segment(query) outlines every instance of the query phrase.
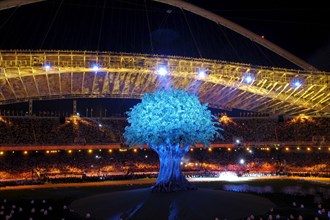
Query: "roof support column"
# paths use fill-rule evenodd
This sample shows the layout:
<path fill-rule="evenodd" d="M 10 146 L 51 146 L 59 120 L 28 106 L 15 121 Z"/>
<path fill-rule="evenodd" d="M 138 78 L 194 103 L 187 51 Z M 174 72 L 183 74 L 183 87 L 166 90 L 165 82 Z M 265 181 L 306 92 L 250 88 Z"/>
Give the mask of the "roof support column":
<path fill-rule="evenodd" d="M 28 115 L 31 116 L 32 116 L 33 112 L 33 101 L 31 98 L 29 101 L 29 108 Z"/>
<path fill-rule="evenodd" d="M 77 100 L 75 99 L 73 99 L 73 115 L 77 115 Z"/>

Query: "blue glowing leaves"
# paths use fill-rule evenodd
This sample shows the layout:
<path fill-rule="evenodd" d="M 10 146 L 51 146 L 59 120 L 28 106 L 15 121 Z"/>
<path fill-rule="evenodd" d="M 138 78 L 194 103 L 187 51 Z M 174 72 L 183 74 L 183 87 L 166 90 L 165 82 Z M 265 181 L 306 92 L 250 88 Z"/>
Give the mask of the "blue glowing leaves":
<path fill-rule="evenodd" d="M 219 135 L 219 129 L 216 125 L 218 124 L 208 109 L 206 105 L 201 104 L 197 97 L 182 90 L 176 90 L 171 88 L 170 90 L 161 89 L 152 94 L 148 93 L 142 98 L 142 102 L 133 107 L 128 113 L 128 121 L 129 125 L 125 129 L 124 136 L 127 143 L 131 146 L 141 145 L 146 144 L 150 146 L 159 146 L 163 144 L 173 145 L 178 144 L 185 146 L 200 143 L 204 145 L 209 145 L 212 140 Z"/>

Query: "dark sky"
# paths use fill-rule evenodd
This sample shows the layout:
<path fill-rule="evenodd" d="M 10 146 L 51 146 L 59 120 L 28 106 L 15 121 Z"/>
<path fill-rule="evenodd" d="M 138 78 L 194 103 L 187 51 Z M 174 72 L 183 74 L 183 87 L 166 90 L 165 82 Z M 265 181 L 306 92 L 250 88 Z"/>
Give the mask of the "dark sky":
<path fill-rule="evenodd" d="M 212 11 L 260 35 L 263 35 L 267 39 L 297 56 L 312 64 L 324 70 L 330 70 L 330 6 L 324 1 L 319 0 L 313 1 L 300 1 L 292 0 L 288 1 L 282 0 L 252 1 L 239 1 L 235 0 L 225 1 L 210 0 L 212 1 L 190 1 L 197 4 L 200 2 L 202 7 L 208 8 Z"/>
<path fill-rule="evenodd" d="M 259 45 L 250 41 L 240 35 L 210 21 L 174 7 L 147 0 L 48 0 L 48 1 L 0 11 L 0 49 L 67 49 L 149 53 L 209 58 L 268 66 L 295 68 L 295 66 Z M 200 6 L 233 21 L 280 46 L 320 69 L 329 71 L 330 32 L 330 9 L 324 0 L 307 1 L 285 0 L 250 1 L 188 0 L 192 3 Z"/>

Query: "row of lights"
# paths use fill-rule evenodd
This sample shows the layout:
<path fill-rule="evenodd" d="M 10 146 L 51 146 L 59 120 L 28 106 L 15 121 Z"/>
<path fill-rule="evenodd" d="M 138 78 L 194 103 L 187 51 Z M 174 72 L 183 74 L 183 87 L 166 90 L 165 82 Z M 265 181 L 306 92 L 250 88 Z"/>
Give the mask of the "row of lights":
<path fill-rule="evenodd" d="M 158 75 L 164 76 L 168 74 L 168 69 L 166 65 L 160 65 L 159 67 L 158 65 L 157 71 L 156 71 Z M 249 73 L 245 75 L 243 79 L 243 82 L 247 84 L 251 84 L 254 82 L 255 78 L 253 75 Z M 294 79 L 291 84 L 294 88 L 298 88 L 302 86 L 302 80 L 298 79 Z M 205 78 L 207 74 L 205 70 L 203 69 L 199 69 L 197 72 L 198 77 L 199 79 L 203 79 Z M 97 64 L 95 64 L 91 67 L 94 72 L 98 72 L 100 68 Z M 44 67 L 46 71 L 50 70 L 51 68 L 50 64 L 45 64 Z"/>
<path fill-rule="evenodd" d="M 95 64 L 91 67 L 94 72 L 95 72 L 99 71 L 100 67 L 96 64 Z M 47 71 L 51 70 L 51 65 L 50 64 L 46 64 L 42 67 Z"/>
<path fill-rule="evenodd" d="M 314 149 L 311 147 L 307 147 L 306 149 L 307 151 L 311 151 Z M 298 151 L 302 150 L 300 147 L 296 147 L 297 152 Z M 286 151 L 290 151 L 290 148 L 288 147 L 285 148 Z M 323 149 L 320 147 L 316 148 L 320 151 Z M 330 147 L 328 149 L 330 152 Z"/>
<path fill-rule="evenodd" d="M 168 74 L 168 70 L 167 66 L 163 65 L 159 65 L 161 66 L 158 66 L 157 71 L 156 71 L 158 75 L 163 76 L 167 75 Z M 207 74 L 205 70 L 204 69 L 200 69 L 197 71 L 197 75 L 199 79 L 203 79 L 205 78 Z"/>
<path fill-rule="evenodd" d="M 48 154 L 55 154 L 61 152 L 61 150 L 46 150 L 45 153 Z M 89 149 L 86 151 L 90 154 L 92 154 L 94 151 L 95 150 Z M 128 149 L 119 149 L 119 152 L 124 152 L 128 151 Z M 71 154 L 75 151 L 70 149 L 71 150 L 67 150 L 68 155 L 69 154 Z M 21 152 L 24 153 L 22 154 L 26 155 L 30 152 L 26 150 Z M 139 152 L 138 151 L 138 149 L 134 148 L 132 151 L 135 153 Z M 0 156 L 4 155 L 5 153 L 5 151 L 0 151 Z M 109 149 L 108 152 L 111 153 L 114 151 L 113 149 Z M 35 153 L 39 153 L 38 149 L 37 151 L 36 149 Z M 17 151 L 12 151 L 12 155 L 13 154 Z M 79 149 L 79 150 L 76 151 L 81 152 L 83 151 Z M 97 150 L 100 152 L 103 150 L 101 149 Z M 144 150 L 146 150 L 145 148 Z"/>
<path fill-rule="evenodd" d="M 60 152 L 60 150 L 46 150 L 45 153 L 48 154 L 55 154 Z M 129 150 L 127 149 L 119 149 L 119 152 L 126 152 Z M 94 153 L 92 149 L 88 149 L 87 152 L 90 154 Z M 71 150 L 67 150 L 68 154 L 72 154 L 73 152 L 73 150 L 69 149 Z M 30 152 L 28 151 L 22 151 L 24 155 L 26 155 Z M 139 152 L 138 151 L 138 149 L 134 148 L 133 151 L 135 153 Z M 4 155 L 4 151 L 0 151 L 0 156 L 3 155 Z M 206 149 L 210 152 L 212 152 L 212 148 L 208 148 Z M 109 149 L 108 152 L 111 153 L 113 152 L 113 149 Z M 192 152 L 195 150 L 192 148 L 189 150 Z M 231 151 L 231 148 L 228 148 L 228 151 Z M 82 152 L 82 150 L 77 150 L 78 152 Z M 99 149 L 99 152 L 103 151 L 101 150 L 103 149 Z M 13 155 L 16 151 L 12 151 Z M 39 151 L 35 151 L 35 153 L 39 153 Z M 203 150 L 203 148 L 200 148 L 200 150 Z M 145 148 L 144 150 L 146 150 Z M 219 149 L 220 151 L 220 148 Z M 330 151 L 330 148 L 329 149 Z"/>
<path fill-rule="evenodd" d="M 61 151 L 59 150 L 46 150 L 45 153 L 48 154 L 53 154 L 58 153 Z M 229 148 L 223 148 L 230 152 L 231 151 L 234 149 L 234 151 L 241 150 L 241 148 L 233 148 L 227 147 Z M 269 151 L 272 149 L 268 147 L 264 147 L 260 148 L 257 148 L 263 151 Z M 253 153 L 252 149 L 250 147 L 248 147 L 244 149 L 250 153 Z M 313 149 L 313 147 L 306 147 L 307 152 L 308 151 L 312 151 Z M 90 154 L 91 154 L 95 151 L 91 149 L 89 149 L 86 151 Z M 127 149 L 119 149 L 119 152 L 126 152 L 129 150 Z M 285 151 L 289 151 L 293 148 L 288 147 L 284 147 Z M 135 153 L 139 152 L 138 151 L 138 150 L 139 149 L 135 148 L 131 150 Z M 213 148 L 209 147 L 207 149 L 208 152 L 212 152 L 213 150 Z M 73 153 L 73 150 L 70 149 L 66 151 L 70 154 Z M 301 149 L 303 148 L 299 147 L 294 148 L 298 151 L 303 150 Z M 24 155 L 28 154 L 29 151 L 22 151 Z M 4 155 L 4 151 L 0 151 L 0 156 Z M 194 152 L 194 148 L 190 148 L 190 152 Z M 111 153 L 113 152 L 113 149 L 109 149 L 108 152 Z M 323 148 L 320 147 L 317 148 L 320 152 Z M 276 147 L 277 152 L 281 148 Z M 97 150 L 100 152 L 103 150 L 101 149 Z M 82 150 L 77 150 L 78 152 L 82 152 Z M 330 147 L 328 147 L 328 151 L 330 151 Z M 199 148 L 199 150 L 203 150 L 203 148 Z M 40 151 L 35 151 L 35 153 L 38 153 Z M 222 150 L 222 148 L 219 148 L 217 149 Z M 12 151 L 12 153 L 15 153 L 15 151 Z M 145 151 L 147 150 L 145 149 L 144 149 Z"/>
<path fill-rule="evenodd" d="M 164 76 L 168 74 L 168 70 L 167 66 L 163 65 L 160 65 L 157 69 L 156 71 L 158 75 Z M 207 75 L 205 70 L 203 69 L 199 69 L 197 72 L 198 76 L 200 79 L 204 79 L 206 76 Z M 98 72 L 100 69 L 99 65 L 95 64 L 90 68 L 95 72 Z M 45 70 L 47 71 L 51 70 L 51 65 L 49 64 L 45 64 L 44 67 Z"/>
<path fill-rule="evenodd" d="M 243 82 L 247 84 L 252 84 L 254 82 L 255 78 L 254 76 L 250 74 L 246 74 L 243 79 Z M 300 79 L 295 79 L 291 82 L 291 86 L 297 89 L 301 87 L 302 85 L 302 80 Z"/>

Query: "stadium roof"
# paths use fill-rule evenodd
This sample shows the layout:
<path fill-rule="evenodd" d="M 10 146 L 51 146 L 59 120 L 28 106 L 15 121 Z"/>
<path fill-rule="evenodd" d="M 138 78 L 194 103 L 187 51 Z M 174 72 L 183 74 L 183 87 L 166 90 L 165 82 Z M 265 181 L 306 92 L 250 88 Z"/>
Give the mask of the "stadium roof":
<path fill-rule="evenodd" d="M 127 19 L 128 23 L 124 23 L 125 29 L 129 27 L 138 27 L 144 38 L 150 40 L 150 44 L 134 39 L 134 43 L 129 37 L 137 33 L 137 29 L 121 31 L 122 27 L 120 22 L 113 27 L 115 29 L 107 32 L 101 28 L 104 19 L 110 23 L 115 19 L 108 14 L 102 15 L 102 21 L 90 15 L 86 21 L 73 13 L 78 13 L 75 4 L 68 5 L 69 8 L 61 8 L 62 2 L 50 1 L 49 5 L 35 4 L 40 12 L 40 16 L 49 19 L 48 23 L 32 17 L 35 6 L 17 12 L 13 10 L 5 19 L 0 28 L 5 30 L 2 36 L 2 48 L 0 60 L 0 104 L 23 102 L 31 100 L 67 98 L 99 98 L 106 97 L 139 98 L 146 92 L 151 92 L 160 87 L 172 85 L 198 94 L 202 102 L 207 102 L 210 106 L 223 109 L 229 109 L 236 108 L 245 110 L 275 114 L 287 114 L 291 115 L 303 113 L 316 115 L 330 115 L 330 108 L 329 73 L 315 70 L 298 58 L 298 67 L 301 62 L 307 71 L 259 64 L 258 59 L 262 57 L 275 63 L 275 58 L 268 56 L 267 51 L 253 45 L 244 51 L 233 50 L 242 61 L 234 62 L 224 56 L 230 48 L 237 45 L 232 42 L 222 45 L 221 50 L 208 45 L 208 38 L 213 37 L 206 34 L 195 35 L 190 24 L 190 15 L 179 11 L 176 15 L 171 9 L 162 12 L 163 24 L 171 14 L 176 23 L 180 23 L 177 17 L 180 15 L 191 38 L 189 43 L 182 33 L 181 41 L 174 43 L 176 37 L 175 32 L 162 29 L 151 31 L 152 26 L 157 27 L 147 13 L 155 12 L 154 17 L 158 15 L 163 9 L 153 8 L 147 9 L 147 5 L 142 6 L 147 10 L 141 12 L 147 17 L 147 28 L 136 23 L 131 25 L 132 20 Z M 6 9 L 40 1 L 25 1 L 7 0 L 0 2 L 0 9 Z M 112 5 L 105 7 L 104 3 L 95 15 L 103 14 L 107 10 L 123 21 L 126 17 L 112 10 L 112 6 L 116 11 L 121 5 Z M 158 65 L 165 65 L 169 70 L 167 81 L 156 74 Z M 204 46 L 206 51 L 212 51 L 223 56 L 226 61 L 202 56 Z M 196 48 L 199 58 L 187 58 L 186 48 Z M 262 45 L 269 41 L 262 39 L 254 40 L 257 36 L 246 32 L 252 43 L 257 42 Z M 125 47 L 126 53 L 100 52 L 100 48 L 110 48 L 110 51 L 117 51 Z M 96 24 L 100 24 L 100 28 L 92 33 L 83 30 Z M 73 12 L 72 23 L 68 17 L 61 18 L 61 9 L 66 16 Z M 196 74 L 200 70 L 205 71 L 206 77 L 202 79 Z M 107 37 L 117 35 L 119 37 L 106 41 L 102 41 L 103 36 Z M 78 8 L 84 14 L 90 10 L 89 5 L 84 8 Z M 100 70 L 95 71 L 92 67 L 93 63 L 100 65 Z M 205 20 L 196 20 L 202 30 Z M 50 6 L 54 6 L 52 10 L 43 14 L 45 9 Z M 202 10 L 204 18 L 213 15 L 206 12 Z M 33 50 L 13 50 L 18 44 L 20 49 L 35 49 Z M 172 51 L 162 53 L 169 48 L 180 52 L 176 53 Z M 180 5 L 193 13 L 193 8 Z M 164 1 L 160 2 L 181 3 L 183 1 Z M 244 52 L 257 52 L 257 55 L 249 55 Z M 138 13 L 141 7 L 133 8 L 134 12 Z M 27 28 L 23 28 L 20 22 L 30 22 L 25 24 Z M 75 35 L 71 35 L 71 29 L 77 29 Z M 174 48 L 186 44 L 185 48 Z M 235 31 L 246 30 L 239 27 Z M 230 36 L 222 30 L 226 38 Z M 168 54 L 160 55 L 155 54 L 158 45 L 158 54 Z M 133 50 L 128 49 L 131 42 Z M 78 19 L 82 20 L 79 27 Z M 238 37 L 237 44 L 242 40 Z M 128 14 L 132 14 L 128 7 Z M 48 13 L 53 15 L 47 18 Z M 166 34 L 166 39 L 161 37 Z M 91 44 L 86 46 L 86 41 Z"/>
<path fill-rule="evenodd" d="M 157 89 L 173 87 L 186 90 L 199 96 L 200 100 L 207 103 L 212 107 L 229 110 L 234 108 L 265 113 L 295 115 L 300 113 L 315 115 L 328 115 L 330 111 L 329 73 L 323 72 L 307 72 L 287 69 L 271 68 L 212 60 L 181 57 L 120 53 L 77 51 L 0 51 L 0 104 L 22 102 L 32 99 L 89 98 L 140 98 L 147 92 L 152 92 Z M 160 73 L 159 68 L 164 68 Z"/>

